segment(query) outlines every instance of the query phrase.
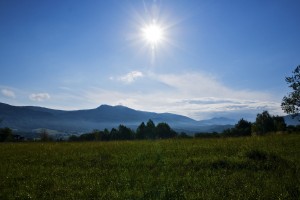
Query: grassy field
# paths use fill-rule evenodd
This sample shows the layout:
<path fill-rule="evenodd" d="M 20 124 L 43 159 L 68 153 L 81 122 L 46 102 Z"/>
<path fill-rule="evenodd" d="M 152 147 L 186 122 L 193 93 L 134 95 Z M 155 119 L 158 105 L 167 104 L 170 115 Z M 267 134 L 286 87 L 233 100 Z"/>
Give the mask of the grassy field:
<path fill-rule="evenodd" d="M 8 143 L 0 145 L 0 199 L 135 199 L 300 199 L 300 135 L 276 135 L 261 137 L 214 139 L 200 139 L 145 141 L 67 143 Z"/>

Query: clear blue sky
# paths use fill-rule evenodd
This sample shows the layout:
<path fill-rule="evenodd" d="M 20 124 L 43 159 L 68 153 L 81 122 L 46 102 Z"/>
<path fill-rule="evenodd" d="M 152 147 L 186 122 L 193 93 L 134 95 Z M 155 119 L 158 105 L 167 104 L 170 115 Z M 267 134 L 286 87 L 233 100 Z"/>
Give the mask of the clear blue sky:
<path fill-rule="evenodd" d="M 95 108 L 102 104 L 122 105 L 141 110 L 160 112 L 169 112 L 181 114 L 197 119 L 216 117 L 246 118 L 250 119 L 263 110 L 268 110 L 273 114 L 282 114 L 280 104 L 282 97 L 290 92 L 284 80 L 300 62 L 300 0 L 240 0 L 236 1 L 210 0 L 100 0 L 94 1 L 56 0 L 0 0 L 0 7 L 0 102 L 16 105 L 34 105 L 66 110 Z M 144 26 L 150 23 L 154 20 L 164 29 L 164 39 L 153 50 L 145 41 L 141 33 Z"/>

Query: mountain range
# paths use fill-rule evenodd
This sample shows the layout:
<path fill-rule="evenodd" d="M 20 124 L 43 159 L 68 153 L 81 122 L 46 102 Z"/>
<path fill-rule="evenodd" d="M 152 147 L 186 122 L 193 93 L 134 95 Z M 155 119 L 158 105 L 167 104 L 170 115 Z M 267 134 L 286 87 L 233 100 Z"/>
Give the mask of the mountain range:
<path fill-rule="evenodd" d="M 146 122 L 150 119 L 154 121 L 155 123 L 164 122 L 168 123 L 171 127 L 177 131 L 184 131 L 188 133 L 211 131 L 221 131 L 232 126 L 237 121 L 225 118 L 215 118 L 208 120 L 199 121 L 180 115 L 168 113 L 159 113 L 140 111 L 123 106 L 116 106 L 102 105 L 97 108 L 93 109 L 69 111 L 57 110 L 42 107 L 28 106 L 14 106 L 2 103 L 0 103 L 0 112 L 1 126 L 9 127 L 19 132 L 31 132 L 40 129 L 48 129 L 57 131 L 63 133 L 82 133 L 97 129 L 102 130 L 106 128 L 110 129 L 114 127 L 117 127 L 122 124 L 134 129 L 142 122 Z"/>
<path fill-rule="evenodd" d="M 51 109 L 42 107 L 28 106 L 14 106 L 2 103 L 0 103 L 0 127 L 10 127 L 15 131 L 21 133 L 31 133 L 41 129 L 46 129 L 51 130 L 56 133 L 77 134 L 88 132 L 94 129 L 102 130 L 106 128 L 109 129 L 118 127 L 121 124 L 125 125 L 135 130 L 141 122 L 146 122 L 150 119 L 154 121 L 155 123 L 164 122 L 168 123 L 173 129 L 179 132 L 185 132 L 191 134 L 198 132 L 220 132 L 227 128 L 231 128 L 238 121 L 227 118 L 214 118 L 206 120 L 198 121 L 185 116 L 168 113 L 160 113 L 140 111 L 123 106 L 118 106 L 102 105 L 94 109 L 68 111 Z M 289 116 L 285 116 L 286 123 L 294 125 L 299 124 L 299 120 L 294 119 Z"/>

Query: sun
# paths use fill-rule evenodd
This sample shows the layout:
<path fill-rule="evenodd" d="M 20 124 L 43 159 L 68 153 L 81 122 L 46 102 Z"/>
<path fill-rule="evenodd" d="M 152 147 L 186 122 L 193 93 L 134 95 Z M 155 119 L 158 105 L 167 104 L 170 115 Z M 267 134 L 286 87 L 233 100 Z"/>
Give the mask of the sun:
<path fill-rule="evenodd" d="M 143 37 L 148 44 L 151 45 L 152 48 L 154 48 L 160 43 L 161 43 L 164 37 L 164 33 L 163 28 L 159 25 L 155 23 L 155 21 L 154 20 L 151 24 L 147 25 L 143 28 L 142 29 Z"/>

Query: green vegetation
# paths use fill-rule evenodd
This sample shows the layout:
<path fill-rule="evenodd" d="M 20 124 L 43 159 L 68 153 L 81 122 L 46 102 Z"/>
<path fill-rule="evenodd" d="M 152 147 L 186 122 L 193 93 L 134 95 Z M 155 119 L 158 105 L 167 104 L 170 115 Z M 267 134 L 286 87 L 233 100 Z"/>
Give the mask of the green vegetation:
<path fill-rule="evenodd" d="M 135 132 L 129 128 L 123 125 L 119 125 L 118 129 L 112 128 L 110 132 L 106 129 L 102 131 L 96 130 L 95 130 L 91 133 L 86 133 L 79 136 L 79 137 L 74 135 L 70 136 L 69 141 L 101 141 L 124 140 L 128 140 L 139 139 L 137 140 L 146 139 L 160 139 L 173 138 L 177 136 L 178 134 L 173 130 L 171 128 L 167 123 L 162 123 L 162 122 L 155 125 L 153 121 L 150 119 L 146 124 L 143 122 L 140 124 Z"/>
<path fill-rule="evenodd" d="M 97 142 L 77 142 L 45 143 L 41 142 L 33 143 L 4 143 L 0 145 L 0 199 L 299 199 L 300 193 L 300 134 L 282 134 L 264 136 L 229 138 L 205 139 L 181 139 Z"/>
<path fill-rule="evenodd" d="M 0 128 L 0 142 L 8 142 L 13 141 L 14 137 L 13 138 L 12 130 L 6 127 L 7 128 Z"/>
<path fill-rule="evenodd" d="M 200 138 L 208 138 L 229 137 L 239 137 L 243 136 L 260 135 L 264 135 L 273 133 L 283 133 L 287 132 L 289 133 L 298 131 L 299 127 L 291 126 L 287 127 L 284 118 L 279 116 L 272 116 L 267 112 L 269 111 L 264 111 L 261 113 L 257 114 L 256 120 L 252 123 L 245 120 L 243 118 L 237 122 L 234 127 L 229 129 L 225 129 L 221 134 L 215 133 L 217 132 L 211 133 L 197 133 L 196 132 L 195 137 Z"/>
<path fill-rule="evenodd" d="M 158 123 L 156 126 L 153 121 L 149 120 L 146 124 L 142 122 L 135 131 L 132 130 L 121 124 L 117 129 L 114 128 L 109 131 L 106 129 L 102 131 L 96 130 L 90 133 L 86 133 L 79 136 L 72 135 L 69 139 L 69 141 L 113 141 L 117 140 L 152 139 L 182 138 L 190 138 L 193 136 L 189 136 L 184 132 L 179 134 L 173 130 L 171 128 L 167 123 Z M 286 125 L 283 117 L 275 116 L 271 116 L 266 110 L 261 113 L 257 114 L 256 121 L 253 123 L 247 121 L 243 119 L 239 120 L 237 124 L 232 128 L 224 130 L 222 133 L 213 132 L 211 133 L 195 133 L 193 137 L 200 138 L 208 138 L 231 137 L 236 137 L 256 135 L 263 135 L 271 133 L 282 133 L 286 131 Z M 288 130 L 294 128 L 294 132 L 298 128 L 290 126 Z"/>
<path fill-rule="evenodd" d="M 300 110 L 300 65 L 298 65 L 293 72 L 293 75 L 289 77 L 286 77 L 286 82 L 292 90 L 288 95 L 283 97 L 282 103 L 281 106 L 285 113 L 292 114 L 295 116 L 299 114 Z"/>

